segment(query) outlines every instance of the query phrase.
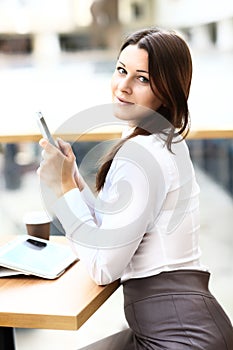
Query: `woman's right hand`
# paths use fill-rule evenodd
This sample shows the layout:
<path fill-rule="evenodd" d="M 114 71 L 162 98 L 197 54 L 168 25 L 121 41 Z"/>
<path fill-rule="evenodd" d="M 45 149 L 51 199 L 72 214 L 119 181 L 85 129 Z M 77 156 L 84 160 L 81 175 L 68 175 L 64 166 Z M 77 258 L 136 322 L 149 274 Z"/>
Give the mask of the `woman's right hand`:
<path fill-rule="evenodd" d="M 75 156 L 70 145 L 59 138 L 58 143 L 58 148 L 49 143 L 48 140 L 43 138 L 39 143 L 43 149 L 42 154 L 42 161 L 38 170 L 36 171 L 45 185 L 52 190 L 56 197 L 60 197 L 61 196 L 70 190 L 78 187 L 76 183 L 75 176 Z"/>

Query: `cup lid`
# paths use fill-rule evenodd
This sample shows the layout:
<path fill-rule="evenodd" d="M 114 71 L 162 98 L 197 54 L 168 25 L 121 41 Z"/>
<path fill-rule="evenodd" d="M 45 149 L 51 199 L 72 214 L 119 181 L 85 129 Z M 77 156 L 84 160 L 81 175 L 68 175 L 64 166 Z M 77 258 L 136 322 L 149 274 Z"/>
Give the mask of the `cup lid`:
<path fill-rule="evenodd" d="M 30 212 L 26 212 L 23 217 L 23 222 L 26 224 L 37 224 L 48 223 L 52 221 L 52 218 L 47 212 L 43 211 L 28 211 Z"/>

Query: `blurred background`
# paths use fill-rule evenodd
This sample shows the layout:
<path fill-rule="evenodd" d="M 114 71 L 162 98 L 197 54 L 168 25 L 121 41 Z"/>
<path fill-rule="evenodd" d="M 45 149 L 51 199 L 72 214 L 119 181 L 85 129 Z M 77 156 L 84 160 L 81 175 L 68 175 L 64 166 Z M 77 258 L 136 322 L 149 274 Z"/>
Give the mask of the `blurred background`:
<path fill-rule="evenodd" d="M 0 235 L 14 235 L 26 233 L 22 218 L 25 212 L 43 208 L 36 170 L 40 160 L 40 151 L 37 144 L 38 132 L 33 116 L 37 110 L 42 110 L 52 131 L 56 130 L 63 122 L 78 112 L 96 105 L 111 102 L 110 81 L 121 41 L 127 34 L 142 27 L 155 26 L 176 30 L 187 40 L 192 54 L 194 70 L 189 102 L 191 118 L 191 136 L 187 139 L 201 189 L 201 246 L 203 254 L 203 261 L 212 273 L 211 288 L 233 321 L 233 265 L 232 261 L 233 245 L 232 220 L 233 212 L 233 115 L 231 106 L 233 86 L 233 2 L 228 0 L 58 0 L 0 0 L 0 202 Z M 118 304 L 123 302 L 120 288 L 78 332 L 34 330 L 16 330 L 17 349 L 23 350 L 32 349 L 55 349 L 75 349 L 124 327 L 125 321 Z M 98 139 L 90 142 L 75 142 L 73 146 L 79 163 L 91 148 L 99 143 Z M 90 183 L 92 185 L 96 169 L 92 162 L 86 165 Z M 51 229 L 51 234 L 63 234 L 55 223 Z M 114 321 L 109 322 L 109 313 L 114 314 Z"/>

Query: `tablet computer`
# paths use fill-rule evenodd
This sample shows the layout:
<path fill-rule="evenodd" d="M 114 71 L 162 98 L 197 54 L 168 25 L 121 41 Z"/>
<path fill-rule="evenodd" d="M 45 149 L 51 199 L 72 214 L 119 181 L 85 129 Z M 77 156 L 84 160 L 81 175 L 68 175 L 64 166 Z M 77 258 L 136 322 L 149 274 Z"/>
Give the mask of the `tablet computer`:
<path fill-rule="evenodd" d="M 1 267 L 17 271 L 17 273 L 9 273 L 8 276 L 19 273 L 38 276 L 47 279 L 54 279 L 58 277 L 73 263 L 78 260 L 76 256 L 69 245 L 67 245 L 38 238 L 28 235 L 23 235 L 14 239 L 0 248 L 0 277 L 1 275 Z M 7 273 L 6 269 L 3 269 L 3 277 Z"/>

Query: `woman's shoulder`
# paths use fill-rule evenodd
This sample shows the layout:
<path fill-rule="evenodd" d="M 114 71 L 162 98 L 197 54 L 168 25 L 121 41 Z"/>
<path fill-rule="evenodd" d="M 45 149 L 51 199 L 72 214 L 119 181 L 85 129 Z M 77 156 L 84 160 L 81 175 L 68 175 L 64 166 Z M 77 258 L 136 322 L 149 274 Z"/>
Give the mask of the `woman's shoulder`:
<path fill-rule="evenodd" d="M 163 163 L 164 168 L 171 167 L 173 168 L 175 163 L 181 159 L 183 164 L 191 162 L 187 145 L 184 139 L 181 138 L 175 139 L 171 146 L 171 150 L 169 150 L 166 144 L 165 135 L 150 134 L 152 135 L 138 135 L 130 139 L 126 140 L 116 155 L 115 160 L 138 159 L 148 158 L 149 154 L 151 158 L 151 156 L 162 165 Z"/>
<path fill-rule="evenodd" d="M 172 157 L 172 153 L 168 150 L 166 145 L 163 140 L 161 140 L 158 136 L 154 135 L 138 135 L 129 139 L 125 142 L 117 153 L 113 163 L 118 166 L 123 164 L 127 164 L 129 160 L 137 163 L 143 166 L 146 162 L 151 164 L 155 162 L 159 164 L 163 168 L 167 168 L 172 161 L 173 164 Z"/>
<path fill-rule="evenodd" d="M 179 136 L 174 137 L 174 138 L 171 145 L 171 150 L 168 149 L 166 142 L 166 135 L 161 134 L 153 134 L 149 135 L 138 135 L 131 139 L 132 141 L 149 149 L 150 150 L 155 150 L 159 152 L 163 153 L 163 155 L 167 154 L 170 156 L 176 156 L 182 149 L 182 153 L 184 153 L 189 154 L 189 150 L 187 144 L 185 140 L 182 136 L 177 135 Z"/>
<path fill-rule="evenodd" d="M 161 137 L 160 136 L 155 134 L 150 134 L 152 135 L 138 135 L 128 141 L 136 142 L 135 143 L 147 149 L 149 150 L 147 151 L 152 151 L 152 152 L 156 151 L 156 153 L 158 152 L 167 153 L 168 151 L 165 140 Z"/>

